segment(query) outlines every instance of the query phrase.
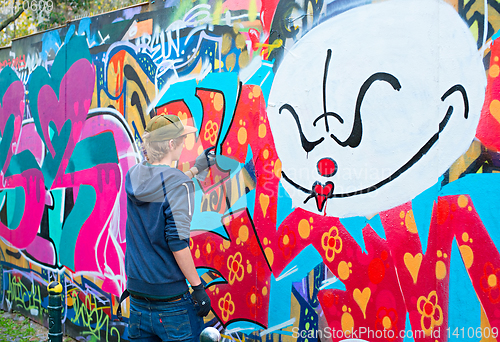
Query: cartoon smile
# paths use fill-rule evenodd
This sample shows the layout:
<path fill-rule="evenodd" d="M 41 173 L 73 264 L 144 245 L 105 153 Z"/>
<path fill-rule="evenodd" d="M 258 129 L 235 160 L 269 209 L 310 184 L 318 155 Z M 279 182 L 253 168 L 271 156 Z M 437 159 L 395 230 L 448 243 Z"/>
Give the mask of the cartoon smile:
<path fill-rule="evenodd" d="M 297 189 L 309 195 L 304 201 L 305 204 L 310 198 L 315 198 L 318 211 L 322 211 L 326 205 L 326 201 L 331 198 L 344 198 L 372 192 L 376 190 L 395 179 L 409 169 L 423 157 L 435 144 L 439 139 L 439 135 L 441 134 L 448 123 L 454 110 L 450 104 L 445 115 L 439 124 L 438 131 L 405 163 L 389 176 L 368 187 L 354 191 L 343 193 L 334 193 L 335 186 L 331 180 L 323 184 L 316 180 L 310 188 L 303 187 L 287 176 L 286 172 L 282 170 L 282 177 L 291 185 Z M 361 143 L 363 130 L 362 127 L 361 105 L 364 97 L 371 85 L 376 81 L 384 81 L 390 83 L 395 90 L 399 91 L 401 86 L 397 78 L 390 74 L 386 73 L 375 73 L 366 80 L 361 87 L 357 98 L 352 131 L 348 138 L 344 141 L 340 141 L 334 134 L 330 134 L 331 138 L 342 147 L 356 148 Z M 287 110 L 293 117 L 298 127 L 302 147 L 307 154 L 324 141 L 323 137 L 318 140 L 312 142 L 307 139 L 303 132 L 299 117 L 292 106 L 288 104 L 284 104 L 279 111 L 280 115 L 283 110 Z M 327 133 L 329 130 L 327 117 L 331 116 L 337 118 L 341 124 L 343 122 L 342 118 L 336 113 L 326 111 L 326 79 L 327 69 L 329 61 L 330 51 L 328 51 L 327 60 L 325 67 L 325 78 L 323 84 L 324 89 L 323 96 L 323 103 L 324 113 L 319 116 L 313 123 L 314 127 L 319 119 L 325 119 L 325 126 Z M 331 177 L 337 172 L 337 164 L 333 159 L 323 158 L 318 162 L 317 167 L 319 174 L 323 177 Z M 469 102 L 465 88 L 461 84 L 456 84 L 447 90 L 441 98 L 441 101 L 445 101 L 448 97 L 456 92 L 460 92 L 463 98 L 464 104 L 464 118 L 467 119 L 469 111 Z"/>

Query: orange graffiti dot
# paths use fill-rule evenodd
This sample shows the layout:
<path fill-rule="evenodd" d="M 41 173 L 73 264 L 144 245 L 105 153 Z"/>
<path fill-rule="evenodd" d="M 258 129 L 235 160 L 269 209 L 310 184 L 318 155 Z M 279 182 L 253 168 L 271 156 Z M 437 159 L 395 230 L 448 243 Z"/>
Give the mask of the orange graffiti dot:
<path fill-rule="evenodd" d="M 351 314 L 350 314 L 346 312 L 342 315 L 341 322 L 342 329 L 346 335 L 350 335 L 353 330 L 354 326 L 354 320 Z"/>
<path fill-rule="evenodd" d="M 262 293 L 265 297 L 267 295 L 268 291 L 266 286 L 265 285 L 262 289 Z"/>
<path fill-rule="evenodd" d="M 268 243 L 268 239 L 266 238 L 263 239 L 264 245 L 267 245 Z"/>
<path fill-rule="evenodd" d="M 280 178 L 281 174 L 282 166 L 280 159 L 277 159 L 275 164 L 274 167 L 274 173 L 277 178 Z"/>
<path fill-rule="evenodd" d="M 224 240 L 223 243 L 224 248 L 227 249 L 230 247 L 230 241 L 228 240 Z"/>
<path fill-rule="evenodd" d="M 350 274 L 350 269 L 348 265 L 345 261 L 341 261 L 338 266 L 338 274 L 341 280 L 347 280 Z"/>
<path fill-rule="evenodd" d="M 246 144 L 247 140 L 247 132 L 245 128 L 243 127 L 241 127 L 238 131 L 237 138 L 238 136 L 238 142 L 242 145 Z"/>
<path fill-rule="evenodd" d="M 248 95 L 249 100 L 250 99 L 253 99 L 253 94 L 251 91 Z"/>
<path fill-rule="evenodd" d="M 495 64 L 491 66 L 489 72 L 490 77 L 495 78 L 500 74 L 500 69 L 498 65 L 496 64 Z"/>
<path fill-rule="evenodd" d="M 248 239 L 249 235 L 249 231 L 247 226 L 244 225 L 240 227 L 239 234 L 239 238 L 242 242 L 246 242 Z"/>
<path fill-rule="evenodd" d="M 490 111 L 490 113 L 494 116 L 497 121 L 500 121 L 500 101 L 498 100 L 492 100 L 489 107 Z"/>
<path fill-rule="evenodd" d="M 269 247 L 268 246 L 265 250 L 265 254 L 270 266 L 272 266 L 274 261 L 274 254 L 273 250 Z"/>
<path fill-rule="evenodd" d="M 196 258 L 200 258 L 201 253 L 198 247 L 197 250 L 195 252 L 195 256 Z"/>
<path fill-rule="evenodd" d="M 232 147 L 228 147 L 227 149 L 227 153 L 230 154 L 231 154 L 232 149 L 230 148 Z"/>
<path fill-rule="evenodd" d="M 405 218 L 405 213 L 406 212 L 402 211 L 400 213 L 400 218 L 403 219 Z"/>
<path fill-rule="evenodd" d="M 264 159 L 268 159 L 269 155 L 269 152 L 266 148 L 263 152 L 263 155 Z"/>
<path fill-rule="evenodd" d="M 290 241 L 289 240 L 288 234 L 287 236 L 286 234 L 283 238 L 283 243 L 284 245 L 288 245 Z"/>
<path fill-rule="evenodd" d="M 261 88 L 257 86 L 254 86 L 253 89 L 253 94 L 255 98 L 259 97 L 261 94 Z"/>
<path fill-rule="evenodd" d="M 436 264 L 435 270 L 436 278 L 440 280 L 444 279 L 446 276 L 447 272 L 445 263 L 442 261 L 438 261 Z"/>
<path fill-rule="evenodd" d="M 490 275 L 489 276 L 487 281 L 489 286 L 491 287 L 495 287 L 497 284 L 497 279 L 496 275 L 492 274 Z"/>
<path fill-rule="evenodd" d="M 265 124 L 260 124 L 259 127 L 258 134 L 260 138 L 264 138 L 265 137 L 267 132 Z"/>
<path fill-rule="evenodd" d="M 465 208 L 468 204 L 468 198 L 466 196 L 462 195 L 461 194 L 458 198 L 457 202 L 460 208 Z"/>
<path fill-rule="evenodd" d="M 203 147 L 204 146 L 200 145 L 197 150 L 197 154 L 200 155 L 203 151 Z"/>
<path fill-rule="evenodd" d="M 464 232 L 462 235 L 462 239 L 465 243 L 466 242 L 469 240 L 469 236 L 467 232 Z"/>
<path fill-rule="evenodd" d="M 440 250 L 437 251 L 437 256 L 440 257 L 442 257 L 442 251 Z"/>
<path fill-rule="evenodd" d="M 212 250 L 211 245 L 212 244 L 207 244 L 206 249 L 207 253 L 210 254 Z"/>
<path fill-rule="evenodd" d="M 382 321 L 382 322 L 384 329 L 389 330 L 392 326 L 391 319 L 387 316 L 385 316 Z"/>
<path fill-rule="evenodd" d="M 496 63 L 499 59 L 499 57 L 497 56 L 496 57 L 495 55 L 494 60 Z"/>
<path fill-rule="evenodd" d="M 414 233 L 414 234 L 418 233 L 418 231 L 412 210 L 411 210 L 407 212 L 405 218 L 405 224 L 407 229 L 410 233 Z"/>
<path fill-rule="evenodd" d="M 255 293 L 252 293 L 251 297 L 250 297 L 252 305 L 253 304 L 255 304 L 257 300 L 257 297 Z"/>
<path fill-rule="evenodd" d="M 252 266 L 253 265 L 249 264 L 247 266 L 247 273 L 249 273 L 249 275 L 252 271 Z"/>
<path fill-rule="evenodd" d="M 216 111 L 220 111 L 223 109 L 224 101 L 223 95 L 220 93 L 216 93 L 214 97 L 214 108 Z"/>
<path fill-rule="evenodd" d="M 304 239 L 308 238 L 310 234 L 310 226 L 309 222 L 305 219 L 303 219 L 299 222 L 298 227 L 299 235 Z"/>

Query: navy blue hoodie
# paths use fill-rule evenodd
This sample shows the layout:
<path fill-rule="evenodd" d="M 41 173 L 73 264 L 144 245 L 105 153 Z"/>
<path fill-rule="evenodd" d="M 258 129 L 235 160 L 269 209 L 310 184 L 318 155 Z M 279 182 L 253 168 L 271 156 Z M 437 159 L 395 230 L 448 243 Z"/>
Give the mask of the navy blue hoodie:
<path fill-rule="evenodd" d="M 181 250 L 189 246 L 190 228 L 194 204 L 194 182 L 180 170 L 164 165 L 153 165 L 143 162 L 132 167 L 126 175 L 127 211 L 125 268 L 127 276 L 127 289 L 131 292 L 150 296 L 154 298 L 166 298 L 180 294 L 188 290 L 185 277 L 177 264 L 172 252 Z"/>

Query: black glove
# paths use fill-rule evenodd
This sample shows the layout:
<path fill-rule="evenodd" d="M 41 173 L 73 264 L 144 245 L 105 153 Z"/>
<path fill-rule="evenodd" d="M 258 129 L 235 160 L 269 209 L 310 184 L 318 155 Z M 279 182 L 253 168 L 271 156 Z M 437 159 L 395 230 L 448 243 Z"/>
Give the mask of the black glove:
<path fill-rule="evenodd" d="M 195 166 L 197 168 L 199 173 L 205 170 L 209 167 L 215 163 L 215 155 L 213 155 L 209 156 L 210 151 L 214 150 L 216 146 L 211 146 L 213 147 L 208 148 L 205 150 L 196 158 L 194 167 Z"/>
<path fill-rule="evenodd" d="M 197 286 L 192 286 L 194 300 L 198 303 L 199 307 L 198 312 L 198 316 L 207 316 L 211 309 L 211 301 L 209 297 L 204 288 L 203 284 L 201 284 Z"/>

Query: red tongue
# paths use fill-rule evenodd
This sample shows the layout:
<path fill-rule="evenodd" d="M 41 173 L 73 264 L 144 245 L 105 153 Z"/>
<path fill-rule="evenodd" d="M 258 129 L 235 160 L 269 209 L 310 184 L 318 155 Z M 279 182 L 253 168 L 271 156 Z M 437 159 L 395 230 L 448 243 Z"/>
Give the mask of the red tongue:
<path fill-rule="evenodd" d="M 315 196 L 317 207 L 319 211 L 322 211 L 327 199 L 328 199 L 333 192 L 334 186 L 332 182 L 327 182 L 324 186 L 320 183 L 316 183 L 313 188 L 314 193 L 315 192 L 316 196 Z"/>

